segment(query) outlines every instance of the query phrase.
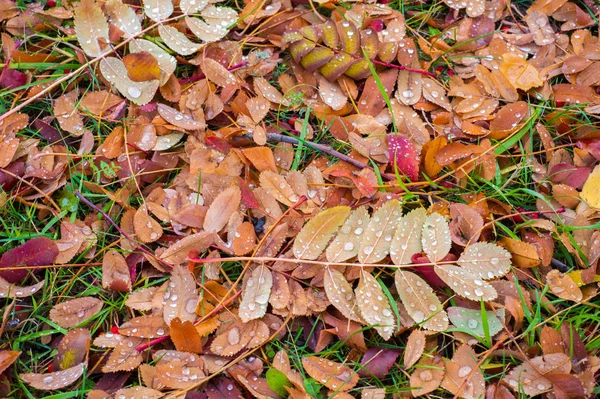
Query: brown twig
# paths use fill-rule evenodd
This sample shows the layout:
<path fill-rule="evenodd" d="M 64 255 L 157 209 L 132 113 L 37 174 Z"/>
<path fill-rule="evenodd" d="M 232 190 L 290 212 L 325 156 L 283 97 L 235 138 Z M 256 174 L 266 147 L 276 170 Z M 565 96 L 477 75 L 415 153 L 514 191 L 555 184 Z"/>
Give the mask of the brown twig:
<path fill-rule="evenodd" d="M 326 153 L 361 169 L 374 169 L 370 166 L 369 165 L 354 159 L 344 154 L 337 151 L 326 145 L 316 143 L 306 140 L 301 141 L 294 137 L 276 133 L 267 133 L 267 140 L 273 142 L 282 142 L 297 145 L 302 144 L 319 151 Z M 395 176 L 385 173 L 381 173 L 381 176 L 387 180 L 395 180 Z"/>

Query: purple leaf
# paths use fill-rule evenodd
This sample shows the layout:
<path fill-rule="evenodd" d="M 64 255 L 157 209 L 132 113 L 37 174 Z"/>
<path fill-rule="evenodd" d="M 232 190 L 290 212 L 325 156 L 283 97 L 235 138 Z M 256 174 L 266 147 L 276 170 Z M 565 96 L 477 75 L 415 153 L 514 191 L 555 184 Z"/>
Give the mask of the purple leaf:
<path fill-rule="evenodd" d="M 0 188 L 7 192 L 11 191 L 16 184 L 19 180 L 14 176 L 22 177 L 25 172 L 25 162 L 19 161 L 11 164 L 4 168 L 5 169 L 0 169 Z"/>
<path fill-rule="evenodd" d="M 362 367 L 358 374 L 363 377 L 375 377 L 380 379 L 386 376 L 400 354 L 399 351 L 387 348 L 377 347 L 372 347 L 367 349 L 360 363 Z"/>
<path fill-rule="evenodd" d="M 49 143 L 55 143 L 61 141 L 63 138 L 58 130 L 49 124 L 42 120 L 38 119 L 33 122 L 34 128 L 39 129 L 40 135 L 44 137 Z"/>
<path fill-rule="evenodd" d="M 94 387 L 94 389 L 103 391 L 109 394 L 113 394 L 122 388 L 130 377 L 132 373 L 130 372 L 117 372 L 115 373 L 107 373 L 102 376 L 98 381 Z"/>
<path fill-rule="evenodd" d="M 28 266 L 34 266 L 49 265 L 53 263 L 59 252 L 55 242 L 45 237 L 39 237 L 29 240 L 24 244 L 9 251 L 3 254 L 0 260 L 0 269 L 11 267 Z M 0 275 L 10 283 L 17 283 L 26 278 L 30 269 L 21 269 L 17 270 L 4 270 L 0 271 Z"/>
<path fill-rule="evenodd" d="M 576 189 L 581 189 L 591 172 L 591 167 L 585 166 L 578 167 L 565 163 L 560 163 L 556 165 L 549 171 L 550 179 L 553 183 L 561 183 L 566 184 Z"/>
<path fill-rule="evenodd" d="M 238 399 L 242 398 L 242 394 L 233 381 L 228 378 L 221 376 L 215 378 L 208 382 L 205 391 L 209 399 Z"/>
<path fill-rule="evenodd" d="M 389 162 L 392 168 L 397 168 L 399 172 L 407 176 L 412 181 L 417 181 L 419 177 L 420 154 L 414 146 L 413 142 L 402 136 L 398 135 L 387 135 L 388 144 Z"/>
<path fill-rule="evenodd" d="M 14 89 L 22 86 L 26 84 L 27 80 L 27 75 L 19 71 L 5 67 L 0 75 L 0 85 L 6 89 Z"/>

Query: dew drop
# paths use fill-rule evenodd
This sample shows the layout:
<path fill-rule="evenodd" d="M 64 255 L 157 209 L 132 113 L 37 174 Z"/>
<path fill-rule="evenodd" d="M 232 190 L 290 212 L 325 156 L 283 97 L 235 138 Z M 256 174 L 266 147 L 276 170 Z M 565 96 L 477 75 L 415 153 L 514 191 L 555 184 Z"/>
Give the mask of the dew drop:
<path fill-rule="evenodd" d="M 468 366 L 462 366 L 458 371 L 458 376 L 461 378 L 463 378 L 470 374 L 472 370 L 472 367 Z"/>
<path fill-rule="evenodd" d="M 473 329 L 477 328 L 479 324 L 477 320 L 473 319 L 469 319 L 467 322 L 468 327 L 472 329 Z"/>
<path fill-rule="evenodd" d="M 138 98 L 141 96 L 142 92 L 138 87 L 134 86 L 130 86 L 127 90 L 128 93 L 130 97 L 134 98 Z"/>

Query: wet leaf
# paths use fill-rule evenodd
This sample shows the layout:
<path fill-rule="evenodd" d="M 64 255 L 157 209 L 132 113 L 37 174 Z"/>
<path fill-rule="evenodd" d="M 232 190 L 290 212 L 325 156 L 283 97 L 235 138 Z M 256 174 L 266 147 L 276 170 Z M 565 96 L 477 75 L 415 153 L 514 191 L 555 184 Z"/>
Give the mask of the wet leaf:
<path fill-rule="evenodd" d="M 441 260 L 448 254 L 451 248 L 451 235 L 448 223 L 445 217 L 435 212 L 426 217 L 423 226 L 422 238 L 421 238 L 423 250 L 431 262 L 435 263 Z"/>
<path fill-rule="evenodd" d="M 109 21 L 123 32 L 125 37 L 133 37 L 139 34 L 142 30 L 141 24 L 134 10 L 126 4 L 123 4 L 121 0 L 108 0 L 105 4 L 105 9 L 109 17 Z"/>
<path fill-rule="evenodd" d="M 336 362 L 314 356 L 302 357 L 302 364 L 308 375 L 309 375 L 320 383 L 333 390 L 346 391 L 352 388 L 357 384 L 359 377 L 353 370 L 348 367 Z"/>
<path fill-rule="evenodd" d="M 196 315 L 195 311 L 200 297 L 197 290 L 194 276 L 186 266 L 174 266 L 168 286 L 163 296 L 163 305 L 164 307 L 163 314 L 165 322 L 170 325 L 172 320 L 177 317 L 182 321 L 195 321 Z"/>
<path fill-rule="evenodd" d="M 114 85 L 119 92 L 128 99 L 138 105 L 144 105 L 150 102 L 154 96 L 159 85 L 157 80 L 141 82 L 135 82 L 128 78 L 127 69 L 122 61 L 114 57 L 105 57 L 100 62 L 100 70 L 102 74 L 110 83 Z"/>
<path fill-rule="evenodd" d="M 85 364 L 81 363 L 68 369 L 45 374 L 29 373 L 19 375 L 19 378 L 29 385 L 40 390 L 55 390 L 63 388 L 72 384 L 82 376 L 85 370 Z"/>
<path fill-rule="evenodd" d="M 146 206 L 141 206 L 136 212 L 133 219 L 134 228 L 136 236 L 139 240 L 145 243 L 153 242 L 157 240 L 162 236 L 163 232 L 162 228 L 158 222 L 148 214 Z"/>
<path fill-rule="evenodd" d="M 365 230 L 358 253 L 358 259 L 360 263 L 375 263 L 384 259 L 389 253 L 391 244 L 397 225 L 397 221 L 401 216 L 401 206 L 398 200 L 393 199 L 387 202 L 374 212 L 370 221 Z"/>
<path fill-rule="evenodd" d="M 466 248 L 459 258 L 457 262 L 461 267 L 470 273 L 480 278 L 485 280 L 503 276 L 510 270 L 511 264 L 511 255 L 503 248 L 491 243 L 476 243 Z"/>
<path fill-rule="evenodd" d="M 548 285 L 552 293 L 563 299 L 571 301 L 580 302 L 584 298 L 581 290 L 569 275 L 561 273 L 557 270 L 551 270 L 546 276 Z"/>
<path fill-rule="evenodd" d="M 535 267 L 540 264 L 540 258 L 534 246 L 525 242 L 507 237 L 503 237 L 501 242 L 512 255 L 512 261 L 516 266 L 528 268 Z"/>
<path fill-rule="evenodd" d="M 395 329 L 395 320 L 388 300 L 377 280 L 377 279 L 363 269 L 361 269 L 360 279 L 357 287 L 355 291 L 356 299 L 358 307 L 363 319 L 368 324 L 374 326 L 376 331 L 386 340 L 390 339 Z"/>
<path fill-rule="evenodd" d="M 397 169 L 401 175 L 405 175 L 412 181 L 418 181 L 419 177 L 420 155 L 412 141 L 400 135 L 388 135 L 387 137 L 389 157 L 389 162 L 393 169 Z"/>
<path fill-rule="evenodd" d="M 482 338 L 486 337 L 484 326 L 484 323 L 481 310 L 477 310 L 454 306 L 447 309 L 449 319 L 456 327 L 471 335 Z M 486 311 L 489 336 L 493 336 L 503 329 L 503 323 L 504 309 L 499 309 L 497 312 L 491 311 Z M 496 312 L 500 317 L 500 319 L 496 316 Z"/>
<path fill-rule="evenodd" d="M 351 286 L 346 279 L 343 274 L 336 270 L 331 268 L 326 268 L 324 274 L 324 287 L 327 297 L 333 306 L 341 312 L 348 319 L 360 322 L 363 321 L 357 312 L 358 308 L 354 294 Z"/>
<path fill-rule="evenodd" d="M 263 317 L 267 308 L 273 282 L 271 271 L 265 265 L 260 265 L 252 271 L 251 276 L 245 282 L 238 314 L 241 320 L 245 323 L 251 320 Z"/>
<path fill-rule="evenodd" d="M 82 48 L 87 55 L 91 57 L 97 57 L 103 54 L 105 48 L 109 42 L 109 27 L 106 18 L 99 5 L 93 0 L 83 0 L 77 4 L 74 14 L 74 25 L 77 38 Z"/>
<path fill-rule="evenodd" d="M 447 264 L 442 265 L 436 265 L 434 268 L 436 274 L 450 287 L 459 295 L 471 300 L 476 301 L 482 300 L 487 301 L 493 300 L 497 297 L 497 293 L 493 287 L 488 283 L 464 269 L 458 266 Z"/>
<path fill-rule="evenodd" d="M 477 364 L 477 357 L 472 349 L 467 345 L 461 345 L 455 352 L 452 360 L 444 360 L 446 373 L 442 381 L 441 386 L 456 396 L 467 399 L 483 397 L 485 393 L 485 382 L 484 377 Z"/>
<path fill-rule="evenodd" d="M 158 316 L 140 316 L 131 319 L 119 326 L 119 332 L 121 335 L 133 337 L 152 339 L 161 337 L 169 334 L 169 328 L 165 323 L 162 317 Z"/>
<path fill-rule="evenodd" d="M 346 206 L 338 206 L 319 213 L 306 224 L 298 234 L 294 242 L 293 249 L 294 255 L 299 259 L 315 260 L 325 249 L 332 236 L 339 228 L 346 219 L 350 213 L 350 208 Z"/>
<path fill-rule="evenodd" d="M 213 353 L 221 356 L 225 356 L 229 357 L 234 355 L 243 349 L 251 349 L 261 345 L 268 339 L 270 334 L 268 326 L 262 320 L 251 320 L 247 323 L 235 322 L 229 324 L 226 329 L 220 330 L 212 342 L 210 348 Z"/>
<path fill-rule="evenodd" d="M 145 14 L 152 20 L 156 22 L 160 22 L 164 20 L 170 16 L 173 12 L 174 8 L 173 4 L 171 0 L 144 0 L 143 2 Z"/>
<path fill-rule="evenodd" d="M 93 297 L 79 297 L 79 298 L 68 300 L 53 306 L 53 307 L 50 311 L 50 319 L 62 328 L 71 328 L 83 323 L 100 312 L 103 306 L 103 301 Z"/>
<path fill-rule="evenodd" d="M 241 199 L 241 192 L 238 186 L 232 186 L 220 193 L 214 200 L 207 212 L 204 221 L 203 227 L 205 231 L 210 231 L 219 232 L 222 228 L 226 226 L 231 216 L 239 207 Z"/>
<path fill-rule="evenodd" d="M 393 262 L 397 265 L 409 264 L 412 263 L 412 256 L 422 251 L 421 237 L 424 223 L 426 218 L 426 212 L 424 208 L 416 208 L 401 218 L 392 241 L 390 248 L 390 254 Z"/>
<path fill-rule="evenodd" d="M 131 274 L 130 273 L 129 268 L 124 257 L 115 250 L 108 250 L 104 256 L 102 266 L 102 284 L 103 288 L 123 292 L 130 292 L 132 288 Z"/>
<path fill-rule="evenodd" d="M 206 232 L 206 231 L 187 236 L 178 241 L 165 250 L 160 256 L 161 259 L 173 265 L 179 265 L 184 263 L 188 259 L 188 255 L 193 251 L 197 251 L 200 252 L 206 250 L 215 240 L 216 236 L 214 232 Z"/>
<path fill-rule="evenodd" d="M 360 243 L 370 219 L 368 212 L 365 207 L 359 207 L 351 212 L 349 216 L 339 230 L 331 243 L 327 246 L 326 253 L 327 260 L 331 262 L 343 262 L 357 255 L 359 250 Z"/>
<path fill-rule="evenodd" d="M 557 373 L 568 374 L 571 370 L 571 363 L 569 357 L 563 353 L 555 353 L 533 358 L 514 368 L 502 380 L 507 383 L 510 388 L 517 392 L 521 391 L 530 396 L 538 395 L 542 393 L 551 391 L 553 387 L 553 383 L 544 376 L 548 374 Z"/>
<path fill-rule="evenodd" d="M 80 328 L 69 331 L 62 339 L 57 349 L 57 354 L 54 359 L 54 366 L 56 370 L 66 370 L 76 366 L 87 361 L 91 338 L 89 330 Z"/>
<path fill-rule="evenodd" d="M 600 165 L 596 166 L 585 182 L 580 195 L 583 200 L 591 207 L 596 208 L 600 208 Z"/>
<path fill-rule="evenodd" d="M 417 323 L 422 323 L 422 327 L 429 330 L 438 331 L 445 331 L 448 327 L 448 318 L 446 313 L 443 309 L 442 305 L 430 286 L 421 278 L 414 273 L 400 269 L 395 272 L 395 284 L 397 288 L 399 296 L 410 317 Z"/>
<path fill-rule="evenodd" d="M 445 375 L 445 368 L 444 363 L 440 357 L 427 357 L 415 366 L 415 371 L 411 374 L 410 379 L 411 392 L 414 397 L 419 397 L 433 391 L 439 387 Z"/>
<path fill-rule="evenodd" d="M 24 298 L 33 295 L 37 292 L 44 286 L 45 280 L 43 280 L 31 286 L 16 286 L 8 282 L 4 278 L 0 277 L 0 298 Z"/>
<path fill-rule="evenodd" d="M 412 331 L 407 340 L 406 347 L 404 353 L 404 367 L 407 369 L 411 367 L 418 362 L 422 355 L 424 350 L 426 341 L 426 335 L 422 330 L 416 329 Z"/>

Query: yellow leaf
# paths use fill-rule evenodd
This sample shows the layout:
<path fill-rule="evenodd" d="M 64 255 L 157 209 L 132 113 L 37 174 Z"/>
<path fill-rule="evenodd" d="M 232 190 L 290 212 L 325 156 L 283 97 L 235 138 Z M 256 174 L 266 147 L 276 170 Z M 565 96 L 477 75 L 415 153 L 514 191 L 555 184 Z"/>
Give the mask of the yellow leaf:
<path fill-rule="evenodd" d="M 600 208 L 600 164 L 594 168 L 594 169 L 586 181 L 584 185 L 580 196 L 590 207 L 596 208 Z"/>

